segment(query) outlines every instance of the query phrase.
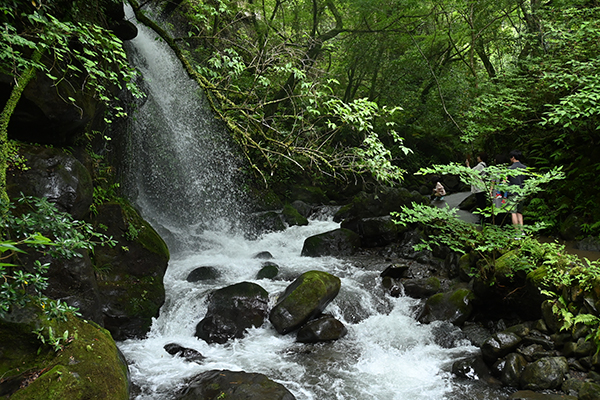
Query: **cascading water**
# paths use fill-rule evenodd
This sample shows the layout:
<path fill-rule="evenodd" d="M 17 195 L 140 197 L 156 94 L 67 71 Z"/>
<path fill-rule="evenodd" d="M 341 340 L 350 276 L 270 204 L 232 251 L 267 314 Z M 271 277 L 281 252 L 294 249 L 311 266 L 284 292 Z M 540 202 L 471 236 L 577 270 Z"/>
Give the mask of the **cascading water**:
<path fill-rule="evenodd" d="M 326 219 L 314 219 L 306 227 L 291 227 L 283 232 L 267 234 L 255 240 L 249 240 L 230 229 L 241 216 L 240 197 L 235 189 L 235 166 L 228 163 L 233 159 L 223 132 L 210 114 L 198 87 L 188 78 L 169 48 L 144 26 L 139 26 L 139 36 L 131 42 L 129 51 L 132 61 L 142 73 L 148 96 L 133 118 L 130 148 L 131 163 L 128 179 L 131 195 L 144 216 L 164 235 L 172 251 L 172 257 L 164 280 L 168 297 L 146 339 L 128 340 L 118 344 L 129 362 L 136 400 L 171 399 L 187 379 L 207 370 L 222 369 L 262 373 L 287 387 L 299 400 L 363 399 L 500 399 L 497 394 L 470 386 L 454 384 L 449 370 L 453 361 L 477 350 L 464 339 L 451 340 L 456 329 L 443 324 L 421 325 L 413 317 L 417 300 L 387 297 L 380 286 L 379 270 L 356 267 L 353 263 L 328 257 L 316 258 L 300 257 L 302 245 L 306 237 L 336 228 L 338 224 Z M 234 340 L 224 345 L 208 344 L 194 336 L 195 326 L 206 313 L 205 298 L 212 290 L 243 281 L 253 281 L 270 292 L 271 303 L 299 273 L 314 269 L 327 271 L 341 278 L 342 287 L 338 296 L 326 309 L 348 327 L 348 335 L 338 341 L 313 345 L 295 343 L 294 334 L 279 336 L 267 321 L 263 327 L 250 330 L 245 338 Z M 271 252 L 281 271 L 279 280 L 255 280 L 261 262 L 252 255 L 265 250 Z M 214 283 L 188 283 L 185 278 L 191 270 L 204 265 L 217 266 L 223 275 Z M 207 358 L 201 365 L 168 354 L 162 347 L 170 342 L 198 350 Z M 435 335 L 442 331 L 452 346 L 441 346 Z"/>

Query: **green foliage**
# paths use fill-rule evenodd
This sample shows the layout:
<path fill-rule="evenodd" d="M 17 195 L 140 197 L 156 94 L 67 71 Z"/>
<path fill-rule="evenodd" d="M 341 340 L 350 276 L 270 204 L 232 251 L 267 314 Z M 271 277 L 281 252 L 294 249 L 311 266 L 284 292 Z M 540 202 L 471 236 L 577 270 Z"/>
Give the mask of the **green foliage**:
<path fill-rule="evenodd" d="M 56 353 L 64 349 L 64 346 L 71 342 L 75 338 L 69 336 L 69 331 L 65 330 L 62 335 L 55 335 L 53 328 L 50 326 L 47 327 L 48 334 L 44 336 L 44 328 L 42 327 L 34 331 L 38 339 L 44 344 L 48 344 L 53 348 Z"/>
<path fill-rule="evenodd" d="M 76 312 L 76 309 L 58 301 L 47 298 L 43 293 L 49 283 L 44 276 L 51 264 L 34 260 L 32 267 L 22 264 L 19 254 L 32 254 L 36 252 L 56 258 L 66 258 L 81 257 L 81 250 L 93 251 L 95 245 L 105 245 L 114 246 L 115 242 L 110 238 L 93 230 L 91 225 L 81 221 L 73 220 L 69 214 L 58 211 L 48 200 L 30 197 L 22 197 L 15 203 L 9 205 L 10 212 L 5 216 L 2 228 L 16 239 L 1 239 L 0 244 L 0 275 L 3 281 L 0 287 L 0 314 L 9 313 L 13 307 L 23 307 L 31 302 L 40 306 L 48 318 L 64 318 L 67 312 Z"/>
<path fill-rule="evenodd" d="M 506 210 L 498 209 L 492 204 L 480 213 L 487 217 L 491 217 L 492 224 L 483 224 L 479 226 L 466 222 L 458 218 L 455 209 L 434 207 L 413 203 L 411 207 L 405 206 L 401 207 L 401 211 L 393 214 L 395 222 L 404 226 L 419 223 L 429 228 L 429 233 L 422 243 L 416 246 L 416 250 L 432 250 L 432 246 L 444 245 L 455 251 L 463 254 L 473 251 L 477 252 L 484 261 L 484 268 L 477 274 L 487 274 L 493 270 L 497 256 L 515 248 L 527 252 L 528 240 L 524 237 L 515 240 L 515 227 L 505 228 L 495 225 L 495 215 Z M 537 173 L 531 170 L 512 169 L 502 166 L 489 167 L 483 172 L 458 164 L 437 165 L 419 170 L 416 174 L 450 174 L 458 176 L 463 183 L 484 188 L 484 193 L 491 193 L 495 190 L 512 193 L 504 207 L 509 209 L 532 194 L 542 191 L 542 185 L 564 177 L 559 167 L 543 174 Z M 511 186 L 507 181 L 510 176 L 525 175 L 526 179 L 523 187 Z M 524 226 L 524 233 L 532 234 L 543 228 L 543 224 Z M 538 259 L 525 263 L 525 269 L 539 264 Z M 516 264 L 511 267 L 518 271 L 522 266 Z"/>

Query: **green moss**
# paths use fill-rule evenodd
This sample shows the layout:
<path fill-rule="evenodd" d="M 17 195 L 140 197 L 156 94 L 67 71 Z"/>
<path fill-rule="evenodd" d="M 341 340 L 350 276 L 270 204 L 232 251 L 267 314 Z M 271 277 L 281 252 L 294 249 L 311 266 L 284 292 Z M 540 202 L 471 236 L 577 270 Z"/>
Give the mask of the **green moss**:
<path fill-rule="evenodd" d="M 153 229 L 151 225 L 144 220 L 134 208 L 127 204 L 121 204 L 123 209 L 124 214 L 128 224 L 132 224 L 138 234 L 135 241 L 142 245 L 144 248 L 168 260 L 170 257 L 169 251 L 167 245 L 157 232 Z"/>
<path fill-rule="evenodd" d="M 528 273 L 527 278 L 528 280 L 534 284 L 534 285 L 540 287 L 547 275 L 547 269 L 545 266 L 541 266 Z"/>
<path fill-rule="evenodd" d="M 301 226 L 308 225 L 308 219 L 303 216 L 293 207 L 289 204 L 286 204 L 283 209 L 282 213 L 285 220 L 290 226 Z"/>
<path fill-rule="evenodd" d="M 115 343 L 110 334 L 96 324 L 71 316 L 67 322 L 47 321 L 39 318 L 24 324 L 24 320 L 17 324 L 4 324 L 1 330 L 3 335 L 13 334 L 22 344 L 16 344 L 13 354 L 21 353 L 20 359 L 11 359 L 12 367 L 3 359 L 2 366 L 4 378 L 17 377 L 24 370 L 29 371 L 28 378 L 29 384 L 15 392 L 10 398 L 18 400 L 49 399 L 54 400 L 94 398 L 95 399 L 128 399 L 128 370 L 121 358 Z M 68 330 L 67 341 L 61 340 L 63 349 L 55 353 L 50 347 L 39 342 L 35 343 L 35 334 L 26 331 L 34 326 L 52 326 L 57 335 L 62 337 Z M 2 350 L 7 350 L 7 343 L 3 341 Z M 37 349 L 41 350 L 37 356 Z"/>

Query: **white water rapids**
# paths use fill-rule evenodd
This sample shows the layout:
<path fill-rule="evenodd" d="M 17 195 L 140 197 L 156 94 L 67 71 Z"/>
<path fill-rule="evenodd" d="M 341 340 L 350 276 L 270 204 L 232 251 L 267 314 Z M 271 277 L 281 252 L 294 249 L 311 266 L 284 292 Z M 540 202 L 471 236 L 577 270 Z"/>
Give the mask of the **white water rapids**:
<path fill-rule="evenodd" d="M 142 73 L 149 96 L 132 119 L 128 186 L 130 195 L 144 216 L 165 238 L 172 252 L 165 279 L 166 300 L 146 339 L 122 341 L 119 345 L 128 361 L 136 400 L 169 399 L 184 385 L 185 380 L 207 370 L 220 369 L 261 373 L 282 384 L 300 400 L 359 400 L 374 399 L 381 400 L 500 399 L 495 394 L 469 384 L 456 384 L 449 370 L 454 361 L 478 350 L 463 339 L 455 340 L 452 347 L 439 345 L 436 337 L 442 331 L 451 336 L 453 331 L 444 324 L 422 325 L 413 318 L 417 301 L 406 297 L 392 298 L 383 292 L 379 275 L 381 271 L 357 266 L 352 262 L 326 257 L 318 258 L 300 257 L 303 241 L 309 236 L 337 228 L 337 224 L 326 218 L 314 219 L 306 227 L 293 227 L 252 240 L 232 229 L 242 209 L 235 204 L 240 199 L 235 188 L 235 167 L 226 163 L 232 158 L 225 142 L 218 138 L 218 125 L 211 121 L 199 90 L 187 76 L 166 44 L 156 38 L 156 33 L 139 25 L 139 34 L 128 50 L 133 62 Z M 318 344 L 295 344 L 295 334 L 279 335 L 267 320 L 262 327 L 250 330 L 245 338 L 233 340 L 224 345 L 207 343 L 194 337 L 195 326 L 206 314 L 205 297 L 213 290 L 243 281 L 255 282 L 268 291 L 273 305 L 278 294 L 301 273 L 312 269 L 327 271 L 341 278 L 342 285 L 339 295 L 325 310 L 347 325 L 348 334 L 338 341 Z M 252 257 L 260 251 L 269 251 L 280 268 L 280 276 L 275 280 L 255 280 L 262 261 Z M 190 283 L 185 280 L 190 271 L 201 266 L 216 266 L 223 274 L 215 283 Z M 207 358 L 201 365 L 168 354 L 162 347 L 169 342 L 197 350 Z"/>

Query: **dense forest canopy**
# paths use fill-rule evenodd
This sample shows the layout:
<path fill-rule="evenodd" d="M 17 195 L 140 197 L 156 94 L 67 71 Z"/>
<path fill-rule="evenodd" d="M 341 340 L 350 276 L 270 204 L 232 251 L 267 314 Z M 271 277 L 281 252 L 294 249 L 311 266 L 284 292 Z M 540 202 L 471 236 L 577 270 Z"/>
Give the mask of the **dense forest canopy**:
<path fill-rule="evenodd" d="M 491 156 L 519 147 L 526 156 L 526 163 L 542 171 L 561 164 L 568 177 L 532 201 L 529 218 L 544 216 L 557 222 L 573 211 L 584 217 L 590 233 L 599 231 L 597 212 L 593 209 L 595 176 L 600 167 L 597 146 L 600 85 L 598 75 L 599 18 L 600 8 L 596 1 L 543 1 L 537 0 L 463 1 L 315 0 L 293 1 L 269 0 L 224 1 L 174 0 L 145 2 L 141 6 L 142 13 L 159 15 L 169 21 L 171 41 L 206 90 L 218 115 L 227 122 L 253 170 L 269 185 L 284 183 L 301 175 L 315 183 L 329 176 L 344 179 L 375 177 L 389 183 L 407 180 L 406 185 L 420 184 L 409 172 L 434 163 L 460 162 L 483 149 Z M 3 26 L 0 70 L 17 81 L 29 67 L 47 69 L 49 64 L 34 61 L 37 53 L 58 60 L 59 74 L 46 71 L 55 79 L 67 79 L 72 74 L 90 76 L 92 96 L 109 97 L 105 89 L 119 79 L 129 81 L 131 74 L 101 76 L 114 68 L 123 71 L 121 53 L 109 32 L 102 29 L 105 12 L 114 1 L 78 2 L 12 0 L 1 6 L 0 21 Z M 105 59 L 101 69 L 93 68 L 95 59 Z M 84 17 L 96 23 L 84 25 L 77 21 Z M 153 13 L 147 9 L 149 2 L 155 6 Z"/>
<path fill-rule="evenodd" d="M 466 156 L 484 150 L 492 157 L 518 147 L 526 156 L 526 163 L 542 171 L 562 164 L 568 177 L 531 203 L 530 219 L 544 215 L 556 222 L 574 209 L 585 218 L 590 231 L 598 231 L 598 217 L 589 202 L 596 196 L 591 183 L 600 168 L 598 149 L 598 57 L 600 9 L 595 1 L 376 1 L 345 0 L 209 2 L 191 1 L 167 2 L 162 13 L 180 13 L 188 25 L 176 33 L 178 42 L 196 62 L 197 68 L 230 103 L 222 108 L 225 117 L 235 121 L 250 158 L 260 171 L 275 170 L 275 180 L 285 180 L 294 164 L 286 160 L 287 156 L 305 166 L 315 162 L 326 173 L 329 167 L 336 171 L 360 172 L 346 157 L 364 153 L 347 153 L 348 148 L 367 149 L 367 157 L 379 153 L 363 141 L 373 132 L 389 152 L 393 164 L 411 172 L 433 163 L 462 162 Z M 396 132 L 404 139 L 405 148 L 397 143 Z M 396 110 L 388 115 L 381 110 Z"/>

